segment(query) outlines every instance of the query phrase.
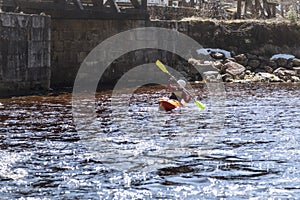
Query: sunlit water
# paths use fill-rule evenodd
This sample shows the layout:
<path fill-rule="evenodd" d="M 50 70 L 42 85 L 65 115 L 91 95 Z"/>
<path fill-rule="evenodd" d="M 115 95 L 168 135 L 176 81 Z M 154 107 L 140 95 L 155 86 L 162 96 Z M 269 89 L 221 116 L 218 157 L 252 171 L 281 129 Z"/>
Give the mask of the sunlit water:
<path fill-rule="evenodd" d="M 126 118 L 119 117 L 110 110 L 110 95 L 106 93 L 97 94 L 97 121 L 94 125 L 99 127 L 102 138 L 94 137 L 90 143 L 90 134 L 83 135 L 76 130 L 72 117 L 71 95 L 65 94 L 57 96 L 27 97 L 0 99 L 0 195 L 1 199 L 76 199 L 216 199 L 224 198 L 237 199 L 265 199 L 270 198 L 295 199 L 300 197 L 300 100 L 300 85 L 282 84 L 259 84 L 239 85 L 231 84 L 226 86 L 226 100 L 224 104 L 224 127 L 211 128 L 214 121 L 209 108 L 212 103 L 207 100 L 209 95 L 206 91 L 199 92 L 203 103 L 207 103 L 208 109 L 202 112 L 191 102 L 185 107 L 170 113 L 159 111 L 156 102 L 165 93 L 159 88 L 149 88 L 137 92 L 131 99 Z"/>

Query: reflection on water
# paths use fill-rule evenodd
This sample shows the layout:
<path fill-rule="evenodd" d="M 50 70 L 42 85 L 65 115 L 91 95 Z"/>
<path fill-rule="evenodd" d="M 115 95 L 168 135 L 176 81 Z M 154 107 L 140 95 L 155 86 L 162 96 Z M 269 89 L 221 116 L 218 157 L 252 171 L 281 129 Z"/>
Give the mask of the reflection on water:
<path fill-rule="evenodd" d="M 74 199 L 148 199 L 156 198 L 167 199 L 192 199 L 241 198 L 296 198 L 300 196 L 300 144 L 300 118 L 299 85 L 275 84 L 259 84 L 239 85 L 231 84 L 226 86 L 226 99 L 224 103 L 225 119 L 223 129 L 216 134 L 211 131 L 214 118 L 209 109 L 201 113 L 193 103 L 172 113 L 158 112 L 156 101 L 165 93 L 159 88 L 149 88 L 139 91 L 132 96 L 127 114 L 114 113 L 109 107 L 111 98 L 108 93 L 97 94 L 97 121 L 94 125 L 102 129 L 100 137 L 85 135 L 76 131 L 72 118 L 71 95 L 63 94 L 58 96 L 26 97 L 7 99 L 0 99 L 0 199 L 14 199 L 32 197 L 39 199 L 53 199 L 57 198 Z M 208 92 L 200 92 L 203 102 L 209 106 L 213 103 L 208 101 Z"/>

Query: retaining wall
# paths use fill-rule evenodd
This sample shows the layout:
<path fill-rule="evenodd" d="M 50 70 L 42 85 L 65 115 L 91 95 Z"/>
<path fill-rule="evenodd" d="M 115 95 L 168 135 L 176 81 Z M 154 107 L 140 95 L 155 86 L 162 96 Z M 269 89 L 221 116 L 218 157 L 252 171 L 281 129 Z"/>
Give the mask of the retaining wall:
<path fill-rule="evenodd" d="M 290 53 L 300 57 L 300 25 L 274 22 L 254 21 L 233 21 L 199 20 L 179 21 L 173 20 L 169 21 L 119 20 L 65 20 L 55 19 L 52 22 L 52 73 L 51 85 L 55 88 L 66 87 L 72 87 L 80 65 L 89 52 L 104 40 L 116 34 L 133 28 L 149 26 L 154 27 L 160 27 L 177 30 L 189 36 L 194 39 L 205 48 L 221 48 L 230 51 L 235 54 L 248 53 L 267 57 L 277 53 Z M 109 84 L 113 84 L 117 80 L 127 71 L 135 66 L 142 64 L 156 61 L 156 59 L 160 59 L 166 62 L 170 65 L 176 66 L 176 56 L 156 50 L 151 50 L 147 49 L 129 53 L 115 60 L 112 65 L 103 76 L 101 80 Z M 114 52 L 105 52 L 108 54 Z M 181 65 L 180 67 L 186 67 Z"/>
<path fill-rule="evenodd" d="M 6 96 L 31 93 L 35 91 L 47 90 L 50 85 L 50 17 L 38 15 L 33 15 L 6 13 L 0 13 L 0 96 Z"/>

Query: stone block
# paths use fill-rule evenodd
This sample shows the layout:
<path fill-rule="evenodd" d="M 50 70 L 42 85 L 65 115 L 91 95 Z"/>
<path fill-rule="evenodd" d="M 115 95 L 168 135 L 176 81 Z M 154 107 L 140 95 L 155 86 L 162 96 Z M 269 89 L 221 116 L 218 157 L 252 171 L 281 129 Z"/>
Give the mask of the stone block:
<path fill-rule="evenodd" d="M 39 16 L 32 16 L 32 27 L 35 28 L 44 28 L 45 26 L 45 17 Z"/>
<path fill-rule="evenodd" d="M 24 15 L 19 15 L 17 18 L 17 20 L 19 28 L 27 28 L 30 22 L 30 18 L 28 16 Z"/>
<path fill-rule="evenodd" d="M 68 40 L 73 41 L 74 39 L 74 32 L 72 31 L 64 31 L 63 34 L 63 40 Z"/>
<path fill-rule="evenodd" d="M 16 24 L 16 19 L 15 15 L 11 14 L 0 13 L 1 20 L 2 22 L 2 26 L 5 27 L 15 27 L 17 23 Z"/>

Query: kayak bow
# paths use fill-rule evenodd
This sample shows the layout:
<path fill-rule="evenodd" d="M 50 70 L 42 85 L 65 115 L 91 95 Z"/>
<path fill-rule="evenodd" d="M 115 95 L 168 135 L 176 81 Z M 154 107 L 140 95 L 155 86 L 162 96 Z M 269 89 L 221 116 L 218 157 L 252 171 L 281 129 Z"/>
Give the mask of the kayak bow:
<path fill-rule="evenodd" d="M 159 105 L 159 109 L 161 110 L 170 111 L 181 106 L 181 103 L 179 101 L 172 99 L 159 99 L 158 103 Z"/>

